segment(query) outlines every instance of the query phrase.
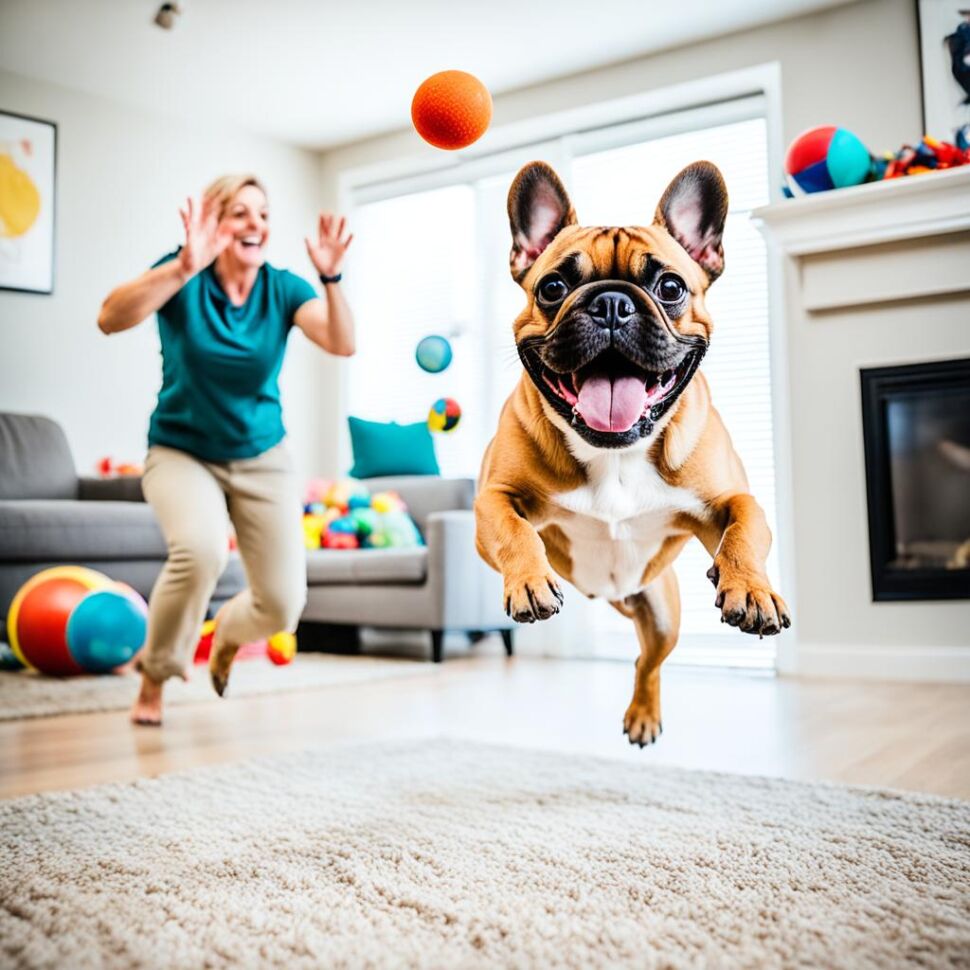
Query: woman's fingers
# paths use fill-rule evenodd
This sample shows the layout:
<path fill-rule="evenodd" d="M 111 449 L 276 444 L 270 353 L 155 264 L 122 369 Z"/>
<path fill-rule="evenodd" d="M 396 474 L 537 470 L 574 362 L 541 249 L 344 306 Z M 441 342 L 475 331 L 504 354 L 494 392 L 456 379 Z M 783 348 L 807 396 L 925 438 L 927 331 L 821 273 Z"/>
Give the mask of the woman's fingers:
<path fill-rule="evenodd" d="M 343 245 L 345 251 L 349 247 L 354 237 L 353 233 L 350 233 L 347 238 Z"/>
<path fill-rule="evenodd" d="M 346 223 L 346 218 L 341 216 L 337 229 L 336 236 L 338 240 L 342 237 L 345 229 Z"/>

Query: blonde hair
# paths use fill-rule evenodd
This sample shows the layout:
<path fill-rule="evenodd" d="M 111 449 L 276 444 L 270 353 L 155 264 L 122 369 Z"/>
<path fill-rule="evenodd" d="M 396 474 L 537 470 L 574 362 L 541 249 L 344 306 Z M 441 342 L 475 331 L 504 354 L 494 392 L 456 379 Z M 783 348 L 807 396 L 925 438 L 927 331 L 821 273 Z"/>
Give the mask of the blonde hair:
<path fill-rule="evenodd" d="M 254 186 L 268 197 L 265 187 L 261 181 L 252 173 L 223 175 L 213 181 L 205 190 L 203 196 L 203 203 L 213 205 L 218 219 L 221 220 L 232 200 L 240 190 L 247 186 Z"/>

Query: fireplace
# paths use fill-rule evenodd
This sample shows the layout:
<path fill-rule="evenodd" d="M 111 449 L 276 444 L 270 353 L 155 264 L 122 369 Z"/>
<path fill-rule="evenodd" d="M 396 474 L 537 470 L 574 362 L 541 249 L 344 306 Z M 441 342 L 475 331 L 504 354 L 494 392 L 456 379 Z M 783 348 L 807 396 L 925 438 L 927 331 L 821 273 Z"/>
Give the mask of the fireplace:
<path fill-rule="evenodd" d="M 869 540 L 873 601 L 970 599 L 970 358 L 902 366 L 861 369 L 861 378 L 869 527 Z"/>

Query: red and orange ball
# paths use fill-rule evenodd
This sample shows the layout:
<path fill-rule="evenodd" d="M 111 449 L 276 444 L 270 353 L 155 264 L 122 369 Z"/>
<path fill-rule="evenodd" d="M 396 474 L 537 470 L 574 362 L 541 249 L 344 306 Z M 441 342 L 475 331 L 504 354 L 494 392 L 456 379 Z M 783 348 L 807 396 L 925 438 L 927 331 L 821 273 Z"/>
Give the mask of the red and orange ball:
<path fill-rule="evenodd" d="M 475 76 L 461 70 L 446 70 L 430 76 L 418 88 L 412 100 L 411 113 L 413 125 L 420 136 L 432 146 L 447 150 L 455 150 L 467 147 L 479 139 L 488 128 L 492 115 L 492 99 L 486 86 Z"/>

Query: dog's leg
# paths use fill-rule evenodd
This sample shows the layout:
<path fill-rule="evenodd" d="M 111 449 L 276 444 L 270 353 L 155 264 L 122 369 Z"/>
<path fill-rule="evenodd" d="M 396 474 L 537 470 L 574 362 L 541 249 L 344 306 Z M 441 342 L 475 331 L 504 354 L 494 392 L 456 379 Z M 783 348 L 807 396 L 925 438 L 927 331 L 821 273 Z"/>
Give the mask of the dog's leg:
<path fill-rule="evenodd" d="M 505 490 L 493 486 L 484 488 L 475 501 L 476 531 L 476 546 L 483 559 L 502 575 L 504 584 L 503 598 L 506 613 L 517 622 L 533 622 L 546 619 L 559 612 L 563 599 L 562 592 L 550 566 L 543 543 L 536 530 L 517 510 L 514 498 Z"/>
<path fill-rule="evenodd" d="M 713 564 L 707 575 L 716 588 L 715 605 L 721 610 L 723 622 L 760 636 L 777 634 L 792 623 L 785 601 L 773 590 L 766 573 L 765 563 L 771 543 L 771 535 L 762 509 L 751 494 L 737 493 L 713 503 L 711 516 L 705 522 L 695 522 L 691 528 L 713 556 Z"/>
<path fill-rule="evenodd" d="M 642 747 L 654 743 L 662 732 L 660 692 L 660 666 L 677 642 L 680 622 L 680 602 L 678 585 L 673 568 L 668 566 L 661 574 L 639 593 L 621 602 L 611 604 L 634 621 L 640 646 L 640 655 L 637 661 L 633 697 L 624 717 L 623 726 L 630 743 Z"/>

